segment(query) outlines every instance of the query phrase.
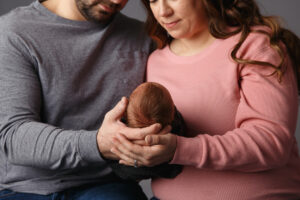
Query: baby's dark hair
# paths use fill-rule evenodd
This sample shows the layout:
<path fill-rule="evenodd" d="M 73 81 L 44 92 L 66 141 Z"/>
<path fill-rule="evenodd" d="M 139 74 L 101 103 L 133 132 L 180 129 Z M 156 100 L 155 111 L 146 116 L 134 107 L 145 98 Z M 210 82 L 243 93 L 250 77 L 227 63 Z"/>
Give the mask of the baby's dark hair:
<path fill-rule="evenodd" d="M 129 101 L 126 113 L 126 122 L 129 127 L 140 128 L 144 127 L 149 126 L 155 123 L 160 123 L 163 127 L 167 125 L 171 125 L 172 121 L 174 120 L 174 116 L 175 108 L 173 101 L 169 92 L 165 87 L 160 84 L 152 82 L 147 82 L 138 86 L 132 93 L 129 98 Z"/>

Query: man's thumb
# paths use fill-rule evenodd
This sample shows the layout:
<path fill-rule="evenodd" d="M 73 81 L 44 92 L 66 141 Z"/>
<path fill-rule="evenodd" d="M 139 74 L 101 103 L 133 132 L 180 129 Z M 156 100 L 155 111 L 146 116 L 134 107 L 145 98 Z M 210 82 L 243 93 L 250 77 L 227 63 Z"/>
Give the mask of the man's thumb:
<path fill-rule="evenodd" d="M 111 120 L 119 120 L 122 116 L 124 113 L 126 109 L 127 103 L 127 101 L 126 97 L 122 97 L 122 99 L 116 104 L 114 108 L 107 113 L 107 117 Z"/>

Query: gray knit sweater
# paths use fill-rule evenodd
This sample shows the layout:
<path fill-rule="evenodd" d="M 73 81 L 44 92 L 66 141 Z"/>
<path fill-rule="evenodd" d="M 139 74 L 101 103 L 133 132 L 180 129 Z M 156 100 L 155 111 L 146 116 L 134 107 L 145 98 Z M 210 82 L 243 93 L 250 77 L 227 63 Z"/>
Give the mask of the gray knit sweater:
<path fill-rule="evenodd" d="M 62 18 L 52 13 L 37 1 L 26 7 L 18 8 L 0 18 L 0 180 L 0 189 L 10 189 L 20 192 L 28 192 L 40 194 L 47 194 L 87 183 L 110 181 L 112 172 L 99 153 L 96 141 L 97 130 L 101 125 L 104 115 L 119 101 L 122 96 L 127 96 L 139 84 L 143 81 L 146 63 L 151 47 L 150 40 L 143 31 L 143 24 L 119 13 L 108 26 L 82 21 L 73 21 Z"/>

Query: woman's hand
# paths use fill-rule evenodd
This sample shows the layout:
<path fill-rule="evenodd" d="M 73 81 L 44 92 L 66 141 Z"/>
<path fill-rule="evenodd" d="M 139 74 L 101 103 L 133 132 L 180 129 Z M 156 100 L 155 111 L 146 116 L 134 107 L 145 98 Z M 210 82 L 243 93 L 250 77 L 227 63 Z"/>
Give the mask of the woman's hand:
<path fill-rule="evenodd" d="M 145 136 L 153 134 L 157 134 L 161 128 L 161 124 L 155 124 L 145 128 L 128 128 L 125 124 L 121 122 L 121 118 L 124 113 L 126 109 L 127 104 L 127 100 L 124 96 L 121 101 L 110 111 L 106 114 L 103 122 L 98 132 L 97 137 L 97 141 L 99 150 L 102 156 L 109 159 L 121 159 L 117 155 L 111 152 L 111 150 L 114 146 L 112 142 L 113 138 L 115 138 L 117 134 L 121 134 L 125 136 L 129 139 L 135 141 L 133 140 L 140 141 L 145 141 Z"/>
<path fill-rule="evenodd" d="M 171 161 L 175 153 L 176 147 L 177 146 L 176 141 L 176 135 L 169 133 L 172 127 L 167 126 L 157 134 L 153 135 L 146 135 L 145 140 L 148 145 L 144 146 L 139 145 L 132 142 L 122 134 L 117 134 L 117 137 L 113 139 L 114 147 L 110 150 L 116 155 L 121 158 L 120 163 L 121 164 L 132 166 L 144 166 L 151 167 L 162 163 Z"/>

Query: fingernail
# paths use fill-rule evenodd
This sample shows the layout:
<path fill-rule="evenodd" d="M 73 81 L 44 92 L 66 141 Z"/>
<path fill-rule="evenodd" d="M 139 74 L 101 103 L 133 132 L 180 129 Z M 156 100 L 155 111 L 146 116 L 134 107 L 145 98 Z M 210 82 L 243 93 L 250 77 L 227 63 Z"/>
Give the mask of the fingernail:
<path fill-rule="evenodd" d="M 162 127 L 162 125 L 160 124 L 158 124 L 156 125 L 158 129 L 161 129 Z"/>
<path fill-rule="evenodd" d="M 147 144 L 151 145 L 152 141 L 152 137 L 151 136 L 147 136 L 145 139 Z"/>

